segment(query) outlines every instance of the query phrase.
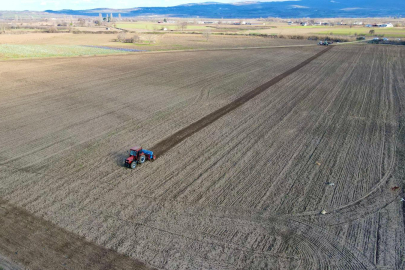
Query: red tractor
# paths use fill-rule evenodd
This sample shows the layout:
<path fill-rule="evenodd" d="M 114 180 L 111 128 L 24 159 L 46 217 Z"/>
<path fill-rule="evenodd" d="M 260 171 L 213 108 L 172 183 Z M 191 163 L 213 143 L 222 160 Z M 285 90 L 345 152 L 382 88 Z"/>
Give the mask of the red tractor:
<path fill-rule="evenodd" d="M 130 149 L 130 155 L 125 161 L 125 166 L 126 166 L 132 169 L 135 169 L 137 164 L 141 164 L 145 162 L 146 160 L 153 161 L 157 158 L 156 157 L 153 153 L 153 152 L 148 150 L 142 149 L 142 147 L 137 146 Z"/>

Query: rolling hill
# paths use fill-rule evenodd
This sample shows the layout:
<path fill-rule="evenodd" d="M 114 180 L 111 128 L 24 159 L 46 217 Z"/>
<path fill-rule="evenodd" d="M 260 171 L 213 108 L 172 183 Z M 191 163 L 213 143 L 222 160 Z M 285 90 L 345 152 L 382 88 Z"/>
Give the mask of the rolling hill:
<path fill-rule="evenodd" d="M 120 13 L 122 17 L 143 16 L 162 15 L 174 17 L 194 17 L 217 18 L 248 18 L 271 17 L 291 18 L 306 17 L 381 17 L 394 16 L 399 17 L 405 15 L 405 1 L 386 0 L 382 1 L 371 0 L 367 1 L 363 0 L 299 0 L 297 1 L 255 2 L 240 2 L 228 4 L 226 3 L 208 2 L 195 4 L 187 4 L 175 6 L 163 7 L 136 7 L 128 9 L 118 9 L 101 8 L 85 10 L 45 10 L 49 13 L 76 15 L 96 16 L 100 13 L 113 13 L 114 16 Z"/>

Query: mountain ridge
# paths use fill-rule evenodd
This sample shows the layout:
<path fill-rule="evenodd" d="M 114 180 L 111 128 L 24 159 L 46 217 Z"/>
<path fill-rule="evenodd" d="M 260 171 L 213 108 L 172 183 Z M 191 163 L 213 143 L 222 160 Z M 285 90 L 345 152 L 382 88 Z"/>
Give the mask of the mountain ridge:
<path fill-rule="evenodd" d="M 208 2 L 194 3 L 165 7 L 138 7 L 121 9 L 99 8 L 83 10 L 45 10 L 45 12 L 57 14 L 96 16 L 101 12 L 113 13 L 115 16 L 120 12 L 122 17 L 148 16 L 157 15 L 172 17 L 191 17 L 214 18 L 222 18 L 226 19 L 239 18 L 277 17 L 284 18 L 299 18 L 308 17 L 312 18 L 353 17 L 372 17 L 405 16 L 405 1 L 387 0 L 381 1 L 371 0 L 367 1 L 363 0 L 289 0 L 285 1 L 259 2 L 248 1 L 231 3 Z"/>

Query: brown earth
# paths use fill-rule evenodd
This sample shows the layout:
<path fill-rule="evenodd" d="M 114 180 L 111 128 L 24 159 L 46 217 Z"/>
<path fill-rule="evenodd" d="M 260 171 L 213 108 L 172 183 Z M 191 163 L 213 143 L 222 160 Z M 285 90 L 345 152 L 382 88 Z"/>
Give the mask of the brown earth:
<path fill-rule="evenodd" d="M 101 46 L 120 47 L 127 48 L 150 51 L 171 50 L 198 49 L 232 48 L 274 46 L 287 46 L 314 45 L 318 42 L 311 40 L 301 40 L 279 39 L 258 37 L 238 36 L 224 36 L 212 35 L 208 42 L 199 34 L 168 34 L 156 35 L 156 43 L 148 44 L 134 44 L 130 43 L 112 42 L 117 38 L 117 34 L 83 34 L 61 33 L 30 33 L 32 34 L 14 35 L 0 35 L 0 44 L 19 44 L 58 45 L 86 45 Z M 133 37 L 134 33 L 128 33 L 127 38 Z"/>
<path fill-rule="evenodd" d="M 166 138 L 151 148 L 158 157 L 162 155 L 187 138 L 209 125 L 221 117 L 225 115 L 234 110 L 245 103 L 258 95 L 286 77 L 290 75 L 301 68 L 309 63 L 332 48 L 331 46 L 307 59 L 303 62 L 263 84 L 228 104 L 211 113 L 197 121 L 186 127 L 178 131 L 174 134 L 167 138 Z"/>
<path fill-rule="evenodd" d="M 50 222 L 34 216 L 30 213 L 24 210 L 9 204 L 3 200 L 0 200 L 0 213 L 1 217 L 0 222 L 0 249 L 2 253 L 6 254 L 15 261 L 21 262 L 26 267 L 30 269 L 138 269 L 152 269 L 140 262 L 118 253 L 104 248 L 84 240 L 83 238 L 59 228 Z"/>
<path fill-rule="evenodd" d="M 0 255 L 0 269 L 5 270 L 21 270 L 25 268 L 21 265 L 14 262 L 10 259 L 5 257 L 1 254 Z"/>
<path fill-rule="evenodd" d="M 404 265 L 404 221 L 401 189 L 393 192 L 391 186 L 403 187 L 404 155 L 403 133 L 405 49 L 400 46 L 336 46 L 262 92 L 179 143 L 153 163 L 147 163 L 132 171 L 121 166 L 127 150 L 136 143 L 148 148 L 286 72 L 325 49 L 321 47 L 279 48 L 260 50 L 193 52 L 87 58 L 8 62 L 0 67 L 1 90 L 0 111 L 0 196 L 13 205 L 98 245 L 143 262 L 149 266 L 162 269 L 401 269 Z"/>

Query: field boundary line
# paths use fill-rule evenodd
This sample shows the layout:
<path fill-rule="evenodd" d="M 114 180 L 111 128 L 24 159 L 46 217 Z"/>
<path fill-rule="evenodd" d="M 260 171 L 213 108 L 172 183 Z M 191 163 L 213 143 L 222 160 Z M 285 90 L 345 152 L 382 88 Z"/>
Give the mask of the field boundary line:
<path fill-rule="evenodd" d="M 172 148 L 187 138 L 209 125 L 223 116 L 229 113 L 247 102 L 282 80 L 308 64 L 328 51 L 333 48 L 330 46 L 292 68 L 277 76 L 265 83 L 252 90 L 239 98 L 228 104 L 220 108 L 191 124 L 183 128 L 176 132 L 172 135 L 166 138 L 159 142 L 151 148 L 156 154 L 158 157 L 164 154 Z"/>

